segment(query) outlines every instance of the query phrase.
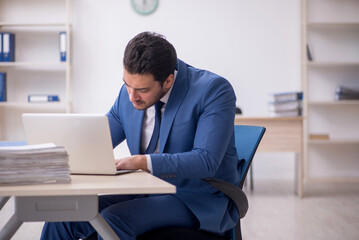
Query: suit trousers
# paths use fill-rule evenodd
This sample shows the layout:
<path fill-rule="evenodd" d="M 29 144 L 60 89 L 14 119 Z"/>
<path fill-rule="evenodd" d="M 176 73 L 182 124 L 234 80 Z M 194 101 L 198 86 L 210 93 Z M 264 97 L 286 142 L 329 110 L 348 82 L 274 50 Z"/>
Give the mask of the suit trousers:
<path fill-rule="evenodd" d="M 199 221 L 180 199 L 173 195 L 167 194 L 163 195 L 109 195 L 99 196 L 99 210 L 101 214 L 117 234 L 121 240 L 135 240 L 136 237 L 150 230 L 162 227 L 171 226 L 180 226 L 194 228 L 199 228 Z M 41 236 L 42 240 L 82 239 L 87 237 L 94 233 L 95 229 L 87 222 L 46 222 L 43 228 Z"/>

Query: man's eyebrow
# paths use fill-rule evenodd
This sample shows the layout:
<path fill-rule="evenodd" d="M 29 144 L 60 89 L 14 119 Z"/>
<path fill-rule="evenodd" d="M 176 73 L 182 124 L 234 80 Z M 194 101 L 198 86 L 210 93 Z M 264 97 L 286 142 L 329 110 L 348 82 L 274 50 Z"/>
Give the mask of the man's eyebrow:
<path fill-rule="evenodd" d="M 123 79 L 124 84 L 127 86 L 132 88 L 136 90 L 145 90 L 150 89 L 150 87 L 142 88 L 134 88 L 126 83 L 127 82 Z"/>

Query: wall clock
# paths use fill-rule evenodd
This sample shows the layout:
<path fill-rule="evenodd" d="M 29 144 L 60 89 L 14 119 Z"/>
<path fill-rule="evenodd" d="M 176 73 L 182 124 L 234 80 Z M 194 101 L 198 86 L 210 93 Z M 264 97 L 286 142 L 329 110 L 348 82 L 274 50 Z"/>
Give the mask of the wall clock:
<path fill-rule="evenodd" d="M 134 10 L 138 13 L 142 15 L 146 15 L 150 14 L 154 12 L 158 6 L 158 4 L 159 0 L 131 0 L 131 3 Z"/>

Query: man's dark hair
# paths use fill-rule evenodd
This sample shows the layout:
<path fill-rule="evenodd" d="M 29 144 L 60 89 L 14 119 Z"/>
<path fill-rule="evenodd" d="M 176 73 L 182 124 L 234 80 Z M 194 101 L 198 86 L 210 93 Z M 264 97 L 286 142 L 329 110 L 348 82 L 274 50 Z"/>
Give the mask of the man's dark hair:
<path fill-rule="evenodd" d="M 161 82 L 161 84 L 166 80 L 169 75 L 174 73 L 177 61 L 176 51 L 172 44 L 167 41 L 164 36 L 156 33 L 148 32 L 144 32 L 135 36 L 127 45 L 125 50 L 124 57 L 123 61 L 124 67 L 130 74 L 151 74 L 154 76 L 155 80 Z"/>

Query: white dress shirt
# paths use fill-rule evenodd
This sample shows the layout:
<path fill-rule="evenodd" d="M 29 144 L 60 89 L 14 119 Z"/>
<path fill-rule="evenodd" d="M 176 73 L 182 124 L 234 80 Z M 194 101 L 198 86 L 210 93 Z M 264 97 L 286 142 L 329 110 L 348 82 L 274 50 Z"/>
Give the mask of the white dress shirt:
<path fill-rule="evenodd" d="M 153 133 L 155 122 L 155 107 L 154 105 L 146 109 L 142 125 L 141 142 L 141 152 L 145 152 L 150 141 Z M 168 100 L 174 84 L 176 78 L 177 72 L 175 69 L 174 76 L 174 81 L 172 86 L 168 92 L 160 99 L 164 104 L 161 110 L 162 116 L 166 107 Z M 152 163 L 150 155 L 145 155 L 147 159 L 147 167 L 151 174 L 152 172 Z M 155 152 L 156 153 L 160 152 L 159 151 L 159 145 L 157 141 Z"/>

